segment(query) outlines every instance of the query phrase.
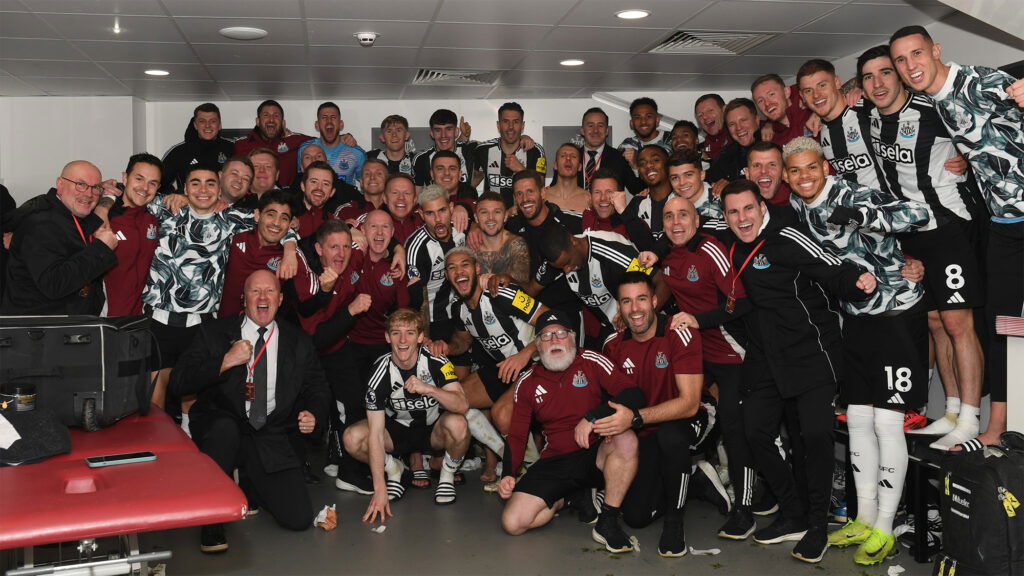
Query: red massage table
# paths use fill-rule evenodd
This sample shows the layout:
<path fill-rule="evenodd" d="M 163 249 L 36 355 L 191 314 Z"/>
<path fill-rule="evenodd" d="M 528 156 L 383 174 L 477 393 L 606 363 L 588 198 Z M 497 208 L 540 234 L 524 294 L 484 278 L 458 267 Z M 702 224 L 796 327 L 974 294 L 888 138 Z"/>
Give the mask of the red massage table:
<path fill-rule="evenodd" d="M 79 556 L 88 557 L 95 548 L 95 538 L 119 536 L 127 549 L 126 558 L 111 560 L 105 555 L 91 565 L 96 572 L 109 573 L 119 564 L 122 570 L 145 570 L 145 563 L 170 558 L 170 551 L 138 554 L 137 533 L 235 521 L 244 518 L 247 510 L 246 498 L 236 485 L 212 460 L 202 453 L 166 413 L 153 406 L 146 416 L 132 415 L 104 430 L 89 433 L 79 429 L 71 429 L 72 452 L 36 464 L 0 468 L 0 550 L 24 547 L 26 568 L 10 571 L 9 575 L 64 573 L 66 568 L 32 567 L 33 546 L 79 540 Z M 157 456 L 154 461 L 95 468 L 86 466 L 85 457 L 151 450 Z"/>

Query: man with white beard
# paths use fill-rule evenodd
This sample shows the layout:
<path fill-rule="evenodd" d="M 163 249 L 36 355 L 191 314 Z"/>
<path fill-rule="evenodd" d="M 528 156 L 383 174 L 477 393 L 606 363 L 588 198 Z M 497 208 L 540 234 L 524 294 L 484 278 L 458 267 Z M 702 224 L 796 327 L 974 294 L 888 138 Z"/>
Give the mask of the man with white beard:
<path fill-rule="evenodd" d="M 540 363 L 523 374 L 515 388 L 512 422 L 508 438 L 507 461 L 499 487 L 501 497 L 508 500 L 502 516 L 502 526 L 510 535 L 518 535 L 548 523 L 565 504 L 565 497 L 583 488 L 604 485 L 605 497 L 592 537 L 614 554 L 633 551 L 633 543 L 619 525 L 620 507 L 636 472 L 638 459 L 636 434 L 630 429 L 603 437 L 594 434 L 594 422 L 612 414 L 621 405 L 635 411 L 645 404 L 641 390 L 605 356 L 588 350 L 577 352 L 571 320 L 561 311 L 547 311 L 536 322 L 537 342 Z M 546 441 L 539 459 L 517 483 L 515 475 L 522 461 L 532 420 L 541 426 Z M 613 397 L 611 401 L 602 401 L 603 394 Z"/>

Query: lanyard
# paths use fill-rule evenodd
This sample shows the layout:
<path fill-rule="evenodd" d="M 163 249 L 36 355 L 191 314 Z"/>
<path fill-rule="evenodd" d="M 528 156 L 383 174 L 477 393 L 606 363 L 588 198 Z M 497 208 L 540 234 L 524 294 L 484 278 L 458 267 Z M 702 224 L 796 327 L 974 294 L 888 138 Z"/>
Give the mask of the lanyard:
<path fill-rule="evenodd" d="M 84 244 L 88 245 L 88 241 L 87 241 L 82 228 L 76 216 L 72 213 L 72 217 L 75 224 L 78 232 Z"/>
<path fill-rule="evenodd" d="M 249 367 L 249 373 L 252 374 L 256 365 L 266 350 L 269 343 L 273 336 L 276 329 L 276 325 L 271 330 L 264 343 L 260 350 L 257 353 L 254 358 L 252 363 Z"/>
<path fill-rule="evenodd" d="M 764 243 L 766 239 L 762 239 L 762 241 L 756 245 L 752 252 L 748 256 L 738 270 L 734 270 L 733 278 L 732 278 L 730 290 L 726 303 L 726 311 L 731 314 L 735 309 L 735 288 L 736 282 L 740 275 Z M 736 244 L 734 242 L 730 249 L 729 259 L 731 265 Z"/>

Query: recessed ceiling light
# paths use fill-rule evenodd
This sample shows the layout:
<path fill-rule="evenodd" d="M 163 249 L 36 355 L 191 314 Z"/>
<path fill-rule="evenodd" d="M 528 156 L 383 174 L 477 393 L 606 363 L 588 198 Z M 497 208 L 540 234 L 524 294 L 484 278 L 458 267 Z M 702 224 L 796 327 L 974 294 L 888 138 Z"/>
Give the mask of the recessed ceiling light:
<path fill-rule="evenodd" d="M 167 76 L 170 74 L 168 71 L 159 69 L 150 69 L 145 71 L 145 75 L 156 76 L 161 76 L 159 77 Z"/>
<path fill-rule="evenodd" d="M 112 26 L 112 30 L 115 34 L 119 34 L 123 31 L 119 24 L 119 19 L 115 17 L 113 28 Z"/>
<path fill-rule="evenodd" d="M 561 61 L 560 64 L 564 66 L 580 66 L 586 63 L 582 60 L 578 59 L 567 59 Z"/>
<path fill-rule="evenodd" d="M 267 31 L 259 28 L 251 27 L 239 26 L 237 27 L 228 27 L 220 29 L 219 32 L 222 36 L 232 39 L 239 40 L 251 40 L 262 39 L 268 35 Z"/>
<path fill-rule="evenodd" d="M 621 19 L 632 20 L 637 19 L 641 19 L 650 16 L 651 12 L 647 10 L 641 9 L 627 9 L 616 13 L 616 16 Z"/>

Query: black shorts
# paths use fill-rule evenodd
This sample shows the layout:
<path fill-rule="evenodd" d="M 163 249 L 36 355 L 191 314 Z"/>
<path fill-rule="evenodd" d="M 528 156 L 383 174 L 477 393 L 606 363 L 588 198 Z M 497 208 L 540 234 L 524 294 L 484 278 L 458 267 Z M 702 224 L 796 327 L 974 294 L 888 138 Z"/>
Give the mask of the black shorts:
<path fill-rule="evenodd" d="M 394 447 L 393 454 L 402 455 L 414 452 L 422 452 L 432 450 L 430 439 L 433 431 L 433 426 L 415 426 L 409 427 L 399 424 L 395 420 L 386 417 L 385 428 L 391 439 Z"/>
<path fill-rule="evenodd" d="M 844 315 L 843 331 L 844 341 L 844 380 L 842 388 L 842 400 L 849 404 L 870 405 L 898 410 L 919 409 L 928 399 L 928 331 L 926 306 L 923 300 L 912 308 L 895 315 L 860 316 Z"/>
<path fill-rule="evenodd" d="M 899 239 L 903 252 L 922 261 L 925 267 L 924 287 L 928 310 L 948 310 L 976 308 L 985 305 L 985 291 L 984 280 L 975 245 L 976 228 L 970 221 L 958 220 L 933 230 L 901 235 Z"/>
<path fill-rule="evenodd" d="M 525 476 L 516 484 L 515 491 L 530 494 L 542 498 L 550 509 L 556 502 L 582 487 L 603 487 L 604 479 L 603 474 L 596 464 L 597 454 L 601 441 L 591 442 L 590 448 L 548 458 L 542 458 L 529 468 Z"/>
<path fill-rule="evenodd" d="M 180 357 L 191 344 L 201 325 L 201 323 L 191 327 L 168 326 L 155 320 L 151 320 L 149 329 L 153 336 L 159 353 L 157 361 L 159 369 L 174 367 Z"/>
<path fill-rule="evenodd" d="M 480 379 L 488 395 L 492 402 L 497 402 L 500 397 L 510 388 L 511 384 L 507 384 L 501 380 L 497 364 L 494 359 L 485 353 L 475 355 L 476 361 L 476 373 Z M 523 370 L 527 370 L 531 366 L 527 365 Z"/>
<path fill-rule="evenodd" d="M 989 272 L 988 304 L 986 324 L 991 340 L 986 356 L 987 367 L 986 372 L 991 388 L 991 401 L 1005 402 L 1007 398 L 1007 336 L 995 333 L 995 320 L 997 316 L 1024 316 L 1024 222 L 1008 223 L 991 222 L 987 256 Z"/>

